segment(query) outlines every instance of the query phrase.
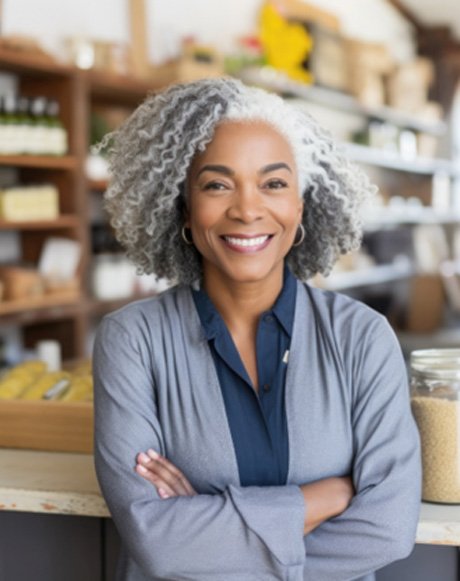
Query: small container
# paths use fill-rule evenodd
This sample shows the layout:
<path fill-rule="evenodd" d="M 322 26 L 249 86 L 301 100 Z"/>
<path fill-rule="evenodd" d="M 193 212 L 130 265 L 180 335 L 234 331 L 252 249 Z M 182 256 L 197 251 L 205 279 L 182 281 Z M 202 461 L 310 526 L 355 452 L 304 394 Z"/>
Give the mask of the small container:
<path fill-rule="evenodd" d="M 422 500 L 441 503 L 460 504 L 460 349 L 431 349 L 412 352 L 410 361 L 411 371 L 411 401 L 412 411 L 420 432 L 422 452 L 423 478 Z"/>

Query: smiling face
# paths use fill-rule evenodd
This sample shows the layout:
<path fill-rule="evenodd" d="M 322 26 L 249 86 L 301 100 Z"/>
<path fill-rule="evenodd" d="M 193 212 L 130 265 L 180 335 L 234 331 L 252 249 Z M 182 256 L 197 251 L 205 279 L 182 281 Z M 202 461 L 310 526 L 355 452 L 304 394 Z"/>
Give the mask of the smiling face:
<path fill-rule="evenodd" d="M 205 285 L 213 277 L 230 282 L 247 282 L 264 281 L 271 278 L 282 280 L 284 258 L 292 246 L 301 219 L 303 206 L 298 189 L 298 178 L 294 156 L 288 141 L 271 126 L 263 122 L 245 122 L 227 121 L 218 125 L 212 140 L 204 152 L 200 152 L 195 156 L 188 175 L 188 207 L 185 226 L 191 230 L 194 245 L 202 256 Z"/>

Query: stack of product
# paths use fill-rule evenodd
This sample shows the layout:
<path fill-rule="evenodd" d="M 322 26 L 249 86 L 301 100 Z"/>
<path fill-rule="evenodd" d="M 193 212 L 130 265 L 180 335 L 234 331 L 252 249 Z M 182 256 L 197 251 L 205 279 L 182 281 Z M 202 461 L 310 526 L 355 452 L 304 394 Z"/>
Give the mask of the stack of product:
<path fill-rule="evenodd" d="M 85 363 L 70 371 L 48 371 L 44 361 L 34 360 L 25 362 L 8 371 L 0 380 L 0 400 L 54 400 L 63 402 L 92 401 L 93 397 L 93 387 L 90 363 Z"/>
<path fill-rule="evenodd" d="M 61 156 L 66 154 L 68 150 L 68 135 L 59 118 L 60 111 L 58 102 L 44 97 L 29 98 L 10 94 L 3 96 L 0 102 L 0 154 L 7 155 L 46 155 Z"/>
<path fill-rule="evenodd" d="M 46 220 L 52 220 L 57 218 L 59 214 L 59 194 L 57 189 L 54 185 L 48 184 L 43 185 L 37 185 L 17 186 L 5 189 L 0 192 L 0 219 L 11 221 Z"/>

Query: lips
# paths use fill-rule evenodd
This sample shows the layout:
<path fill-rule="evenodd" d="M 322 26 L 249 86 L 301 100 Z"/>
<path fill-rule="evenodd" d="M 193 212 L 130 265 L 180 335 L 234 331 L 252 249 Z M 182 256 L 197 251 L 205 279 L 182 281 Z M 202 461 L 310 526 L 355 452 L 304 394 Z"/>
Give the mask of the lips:
<path fill-rule="evenodd" d="M 265 234 L 251 236 L 245 235 L 225 235 L 221 237 L 226 247 L 237 252 L 244 253 L 250 253 L 257 252 L 265 248 L 270 242 L 273 235 Z"/>

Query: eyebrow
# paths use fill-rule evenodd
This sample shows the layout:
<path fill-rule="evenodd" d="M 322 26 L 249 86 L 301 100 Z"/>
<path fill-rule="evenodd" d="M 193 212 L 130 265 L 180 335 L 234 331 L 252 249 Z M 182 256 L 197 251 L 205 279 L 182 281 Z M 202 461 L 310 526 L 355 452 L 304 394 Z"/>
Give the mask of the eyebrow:
<path fill-rule="evenodd" d="M 202 173 L 206 171 L 210 171 L 223 174 L 229 176 L 233 176 L 235 172 L 228 167 L 223 165 L 204 165 L 199 171 L 196 176 L 198 178 L 201 174 Z"/>
<path fill-rule="evenodd" d="M 276 163 L 270 164 L 262 168 L 259 172 L 261 174 L 265 174 L 280 169 L 285 169 L 292 173 L 292 171 L 288 164 L 287 164 L 283 162 L 280 162 Z"/>
<path fill-rule="evenodd" d="M 234 171 L 230 168 L 223 165 L 206 165 L 201 168 L 197 174 L 197 179 L 204 171 L 211 171 L 223 174 L 229 176 L 234 176 Z M 258 174 L 265 174 L 280 169 L 285 169 L 292 173 L 292 171 L 288 164 L 281 162 L 269 164 L 260 169 Z"/>

